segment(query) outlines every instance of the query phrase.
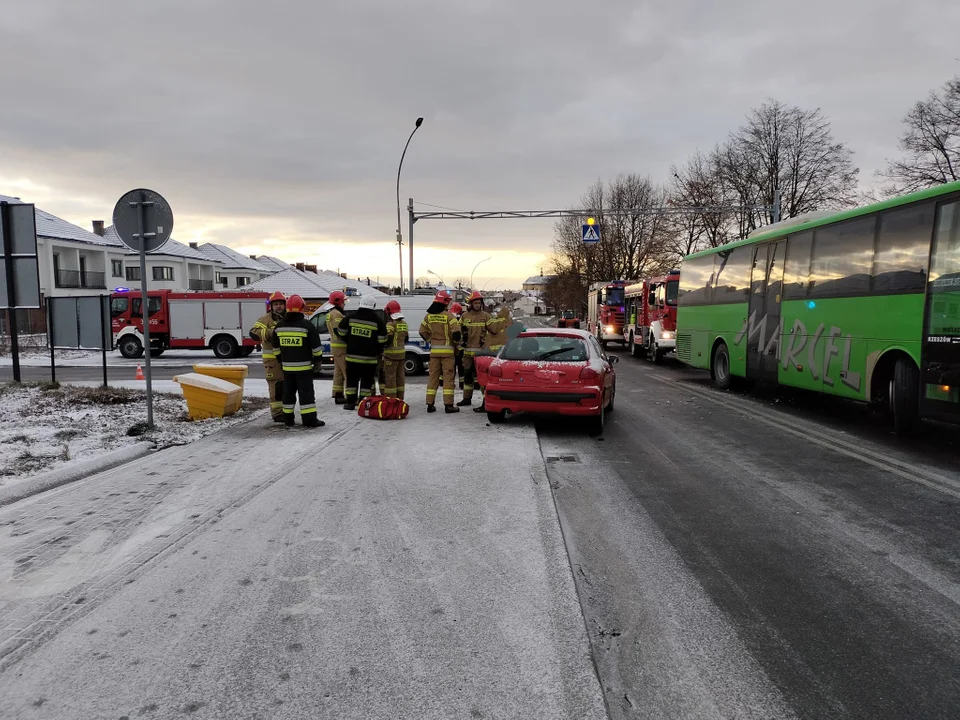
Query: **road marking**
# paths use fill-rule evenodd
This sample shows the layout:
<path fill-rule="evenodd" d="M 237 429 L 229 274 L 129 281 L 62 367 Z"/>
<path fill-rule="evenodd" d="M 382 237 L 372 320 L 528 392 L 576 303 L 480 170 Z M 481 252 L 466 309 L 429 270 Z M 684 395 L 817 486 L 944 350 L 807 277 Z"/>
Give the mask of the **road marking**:
<path fill-rule="evenodd" d="M 811 429 L 802 430 L 790 425 L 779 417 L 753 408 L 747 408 L 717 397 L 714 393 L 691 387 L 684 386 L 675 380 L 667 379 L 648 371 L 648 376 L 666 385 L 692 393 L 716 404 L 765 422 L 791 434 L 901 477 L 929 488 L 960 499 L 960 481 L 897 459 L 891 456 L 871 450 L 871 455 L 866 454 L 849 442 Z M 807 421 L 797 420 L 802 424 L 808 425 Z"/>

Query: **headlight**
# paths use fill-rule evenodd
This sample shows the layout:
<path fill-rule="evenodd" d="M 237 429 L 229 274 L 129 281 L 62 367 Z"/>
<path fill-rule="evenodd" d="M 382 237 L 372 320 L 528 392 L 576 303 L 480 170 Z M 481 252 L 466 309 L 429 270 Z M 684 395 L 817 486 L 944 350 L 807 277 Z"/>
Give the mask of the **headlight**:
<path fill-rule="evenodd" d="M 615 330 L 613 326 L 611 326 L 607 325 L 605 329 L 608 334 L 613 334 Z"/>
<path fill-rule="evenodd" d="M 667 331 L 662 334 L 663 339 L 674 339 L 675 335 L 675 333 L 673 332 Z"/>

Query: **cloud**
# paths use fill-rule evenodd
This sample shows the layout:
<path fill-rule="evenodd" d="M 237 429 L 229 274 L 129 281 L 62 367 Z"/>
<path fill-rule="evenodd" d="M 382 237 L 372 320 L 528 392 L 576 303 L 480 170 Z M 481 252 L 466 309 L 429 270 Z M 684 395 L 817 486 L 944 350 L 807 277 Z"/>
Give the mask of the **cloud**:
<path fill-rule="evenodd" d="M 180 237 L 206 237 L 252 248 L 270 239 L 303 253 L 335 253 L 315 260 L 332 268 L 342 244 L 389 248 L 396 226 L 396 166 L 415 117 L 425 117 L 405 160 L 400 197 L 462 209 L 542 209 L 573 205 L 594 180 L 634 171 L 665 180 L 670 164 L 720 141 L 765 97 L 822 109 L 833 121 L 836 137 L 853 147 L 865 180 L 895 152 L 900 118 L 910 104 L 960 70 L 953 34 L 930 29 L 960 26 L 960 6 L 950 0 L 917 0 L 909 13 L 890 0 L 783 2 L 669 3 L 475 0 L 339 1 L 168 0 L 158 3 L 47 0 L 19 5 L 0 19 L 0 78 L 7 92 L 0 110 L 0 180 L 25 182 L 51 189 L 45 208 L 88 227 L 91 214 L 103 218 L 123 191 L 145 185 L 164 193 L 174 208 Z M 517 251 L 539 255 L 549 249 L 551 221 L 419 222 L 416 233 L 423 246 L 479 253 Z"/>

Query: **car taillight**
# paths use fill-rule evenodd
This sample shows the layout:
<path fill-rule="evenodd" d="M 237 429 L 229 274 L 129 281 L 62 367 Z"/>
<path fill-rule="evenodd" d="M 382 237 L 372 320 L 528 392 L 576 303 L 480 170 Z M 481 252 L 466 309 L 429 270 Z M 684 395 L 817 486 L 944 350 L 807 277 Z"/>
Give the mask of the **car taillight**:
<path fill-rule="evenodd" d="M 496 377 L 498 378 L 503 376 L 502 369 L 498 364 L 490 365 L 489 372 L 490 377 Z"/>
<path fill-rule="evenodd" d="M 599 378 L 599 374 L 593 369 L 589 367 L 584 367 L 581 371 L 579 376 L 581 380 L 594 379 Z"/>

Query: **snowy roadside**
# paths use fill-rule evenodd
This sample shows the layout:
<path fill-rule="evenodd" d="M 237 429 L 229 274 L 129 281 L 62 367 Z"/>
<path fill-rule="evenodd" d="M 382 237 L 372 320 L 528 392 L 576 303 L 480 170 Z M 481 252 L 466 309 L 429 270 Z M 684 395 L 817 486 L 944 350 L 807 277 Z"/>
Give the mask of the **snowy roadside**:
<path fill-rule="evenodd" d="M 196 363 L 211 364 L 260 364 L 263 360 L 258 352 L 247 357 L 227 359 L 216 358 L 210 350 L 176 350 L 166 352 L 160 357 L 151 358 L 151 365 L 156 366 L 182 366 Z M 55 354 L 56 367 L 100 367 L 103 362 L 102 350 L 56 349 Z M 20 351 L 19 362 L 22 367 L 50 367 L 50 350 L 39 351 L 32 349 L 28 351 Z M 134 359 L 124 358 L 117 350 L 107 352 L 107 367 L 135 367 L 146 362 L 144 358 Z M 10 367 L 13 363 L 11 355 L 7 352 L 0 355 L 0 367 Z"/>
<path fill-rule="evenodd" d="M 171 388 L 154 386 L 154 431 L 145 432 L 146 403 L 144 387 L 86 387 L 45 383 L 0 384 L 0 488 L 8 488 L 47 471 L 61 469 L 145 441 L 154 443 L 159 448 L 185 444 L 245 420 L 269 404 L 258 392 L 245 392 L 243 405 L 238 413 L 226 418 L 190 422 L 178 385 L 170 381 Z"/>

